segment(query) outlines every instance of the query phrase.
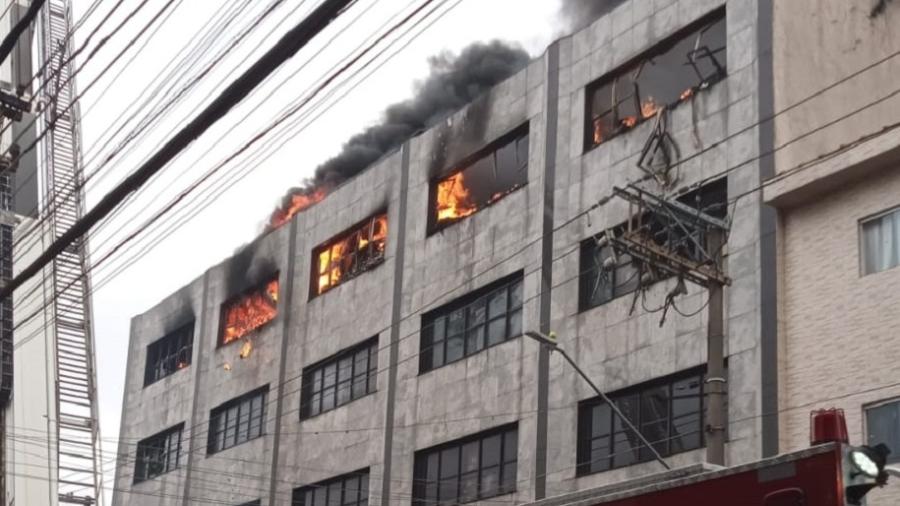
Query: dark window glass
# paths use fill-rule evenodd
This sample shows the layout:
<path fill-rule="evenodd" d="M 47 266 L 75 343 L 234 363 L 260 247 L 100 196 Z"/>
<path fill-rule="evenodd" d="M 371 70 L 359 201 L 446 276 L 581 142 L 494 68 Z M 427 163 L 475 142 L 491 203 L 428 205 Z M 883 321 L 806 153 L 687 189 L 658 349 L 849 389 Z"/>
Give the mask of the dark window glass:
<path fill-rule="evenodd" d="M 420 365 L 420 372 L 425 372 L 474 354 L 484 349 L 520 335 L 522 330 L 523 280 L 523 273 L 517 273 L 451 302 L 424 315 L 422 319 Z"/>
<path fill-rule="evenodd" d="M 368 497 L 369 469 L 347 474 L 321 482 L 293 489 L 291 506 L 368 506 Z"/>
<path fill-rule="evenodd" d="M 895 463 L 900 462 L 900 400 L 872 407 L 866 409 L 867 443 L 869 445 L 886 444 L 891 450 L 891 454 L 888 455 L 888 463 Z"/>
<path fill-rule="evenodd" d="M 179 370 L 187 367 L 191 364 L 194 323 L 193 321 L 159 339 L 148 346 L 145 371 L 145 386 L 149 385 Z"/>
<path fill-rule="evenodd" d="M 862 270 L 863 275 L 880 272 L 900 265 L 900 209 L 896 209 L 863 221 L 861 227 L 862 236 L 860 241 Z"/>
<path fill-rule="evenodd" d="M 437 503 L 444 504 L 458 504 L 489 498 L 516 490 L 517 458 L 517 427 L 513 425 L 491 430 L 435 447 L 416 452 L 414 469 L 413 506 L 433 506 Z"/>
<path fill-rule="evenodd" d="M 134 480 L 135 483 L 148 480 L 178 468 L 181 463 L 182 439 L 183 423 L 143 440 L 138 443 L 136 453 Z"/>
<path fill-rule="evenodd" d="M 630 223 L 625 223 L 582 241 L 580 252 L 580 265 L 579 302 L 581 310 L 586 310 L 606 303 L 621 296 L 632 293 L 640 287 L 643 278 L 643 283 L 652 282 L 666 278 L 665 272 L 644 270 L 643 275 L 638 264 L 623 250 L 616 248 L 607 236 L 618 238 L 627 232 Z M 677 225 L 667 223 L 668 218 L 646 214 L 631 222 L 632 230 L 642 230 L 642 236 L 649 237 L 660 245 L 669 244 L 676 245 L 673 250 L 681 255 L 699 262 L 705 261 L 695 245 L 705 245 L 706 239 L 705 234 L 700 233 L 693 237 L 687 237 Z M 725 219 L 727 215 L 727 178 L 721 178 L 678 197 L 678 202 L 716 218 Z"/>
<path fill-rule="evenodd" d="M 587 106 L 588 110 L 585 145 L 588 150 L 648 119 L 653 118 L 662 107 L 672 107 L 683 101 L 689 100 L 696 92 L 714 84 L 726 76 L 727 68 L 726 28 L 724 10 L 720 10 L 656 46 L 633 60 L 587 87 Z"/>
<path fill-rule="evenodd" d="M 702 447 L 704 443 L 703 431 L 704 411 L 703 368 L 699 368 L 643 384 L 609 395 L 611 399 L 661 455 L 665 456 Z M 584 475 L 653 460 L 653 454 L 613 411 L 609 405 L 597 399 L 582 402 L 579 406 L 577 464 L 578 475 Z"/>
<path fill-rule="evenodd" d="M 378 340 L 377 336 L 328 358 L 321 362 L 304 369 L 300 413 L 302 420 L 345 404 L 376 391 L 377 360 Z"/>
<path fill-rule="evenodd" d="M 231 400 L 213 409 L 210 414 L 210 424 L 208 436 L 208 454 L 213 454 L 259 437 L 264 434 L 268 386 L 261 388 Z"/>
<path fill-rule="evenodd" d="M 529 134 L 527 124 L 499 139 L 455 166 L 451 174 L 435 180 L 431 185 L 431 202 L 429 218 L 429 233 L 433 233 L 478 211 L 493 204 L 527 183 Z"/>
<path fill-rule="evenodd" d="M 387 213 L 379 213 L 313 249 L 313 260 L 310 293 L 311 299 L 358 275 L 375 267 L 384 261 L 388 227 Z"/>
<path fill-rule="evenodd" d="M 259 499 L 252 501 L 244 503 L 238 506 L 261 506 L 261 500 Z"/>

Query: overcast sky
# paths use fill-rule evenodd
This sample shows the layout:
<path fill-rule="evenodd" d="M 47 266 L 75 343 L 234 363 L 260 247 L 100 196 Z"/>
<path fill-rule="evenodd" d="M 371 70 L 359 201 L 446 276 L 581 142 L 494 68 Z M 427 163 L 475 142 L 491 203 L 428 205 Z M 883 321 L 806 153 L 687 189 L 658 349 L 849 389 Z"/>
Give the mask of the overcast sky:
<path fill-rule="evenodd" d="M 264 145 L 267 159 L 246 158 L 224 167 L 218 177 L 176 207 L 171 218 L 114 255 L 94 273 L 94 308 L 102 433 L 105 439 L 118 436 L 130 317 L 145 311 L 259 234 L 266 219 L 285 190 L 307 177 L 320 162 L 337 153 L 345 139 L 376 121 L 386 105 L 410 97 L 415 81 L 427 75 L 427 57 L 446 50 L 455 52 L 474 41 L 500 39 L 517 43 L 533 55 L 541 54 L 549 42 L 559 35 L 558 0 L 457 0 L 433 3 L 442 6 L 431 19 L 435 22 L 394 57 L 363 80 L 361 74 L 351 83 L 361 83 L 344 97 L 334 95 L 319 117 L 308 117 L 303 130 L 288 130 L 280 141 Z M 160 79 L 172 61 L 199 34 L 208 21 L 234 9 L 242 9 L 230 27 L 216 31 L 218 37 L 187 71 L 194 74 L 269 5 L 271 0 L 175 0 L 153 28 L 124 54 L 107 74 L 101 71 L 169 0 L 151 0 L 78 74 L 78 88 L 86 93 L 81 106 L 86 174 L 92 174 L 132 127 L 122 129 L 120 124 L 158 82 L 180 88 L 189 78 L 183 73 L 172 82 Z M 94 233 L 90 243 L 95 263 L 119 240 L 133 231 L 148 217 L 260 129 L 265 127 L 288 105 L 305 96 L 311 84 L 398 13 L 407 13 L 419 0 L 362 0 L 272 77 L 261 89 L 209 131 L 115 218 Z M 310 10 L 315 1 L 287 0 L 209 75 L 150 131 L 98 172 L 88 187 L 88 205 L 92 204 L 147 156 L 183 122 Z M 114 2 L 100 2 L 100 7 L 75 35 L 79 46 Z M 131 0 L 97 33 L 94 44 L 140 2 Z M 73 0 L 76 21 L 81 18 L 93 0 Z M 392 54 L 418 30 L 401 39 L 385 56 Z M 109 457 L 116 448 L 110 443 L 104 450 Z M 113 143 L 103 146 L 112 135 Z"/>

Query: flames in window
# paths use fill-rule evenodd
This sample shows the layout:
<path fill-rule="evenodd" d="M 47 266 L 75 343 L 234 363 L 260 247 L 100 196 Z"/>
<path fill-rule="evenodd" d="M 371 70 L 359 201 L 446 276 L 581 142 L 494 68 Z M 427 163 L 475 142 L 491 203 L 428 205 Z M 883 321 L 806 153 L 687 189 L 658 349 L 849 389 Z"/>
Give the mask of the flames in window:
<path fill-rule="evenodd" d="M 706 88 L 725 77 L 727 64 L 726 31 L 724 11 L 719 11 L 709 19 L 704 20 L 684 34 L 679 34 L 644 55 L 639 62 L 614 72 L 612 76 L 603 78 L 597 85 L 592 85 L 588 91 L 589 103 L 588 148 L 598 145 L 620 133 L 633 128 L 643 121 L 655 117 L 660 110 L 690 99 L 698 91 Z"/>
<path fill-rule="evenodd" d="M 239 339 L 274 319 L 277 314 L 277 308 L 279 284 L 277 276 L 262 286 L 253 289 L 223 304 L 220 343 L 224 345 Z"/>
<path fill-rule="evenodd" d="M 527 183 L 528 153 L 528 130 L 525 126 L 505 136 L 472 157 L 472 161 L 466 164 L 464 168 L 434 183 L 432 193 L 433 197 L 432 210 L 432 233 L 436 230 L 475 213 L 479 210 L 496 202 Z"/>
<path fill-rule="evenodd" d="M 366 220 L 360 225 L 317 248 L 314 253 L 315 271 L 313 295 L 318 295 L 323 293 L 344 281 L 357 275 L 373 267 L 383 261 L 385 252 L 387 233 L 387 214 L 380 214 Z"/>

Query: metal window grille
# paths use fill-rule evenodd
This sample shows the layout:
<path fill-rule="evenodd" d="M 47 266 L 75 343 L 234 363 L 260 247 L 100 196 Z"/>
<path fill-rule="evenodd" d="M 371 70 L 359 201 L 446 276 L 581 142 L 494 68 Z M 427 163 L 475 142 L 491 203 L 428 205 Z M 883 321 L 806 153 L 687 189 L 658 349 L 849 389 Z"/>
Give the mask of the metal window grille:
<path fill-rule="evenodd" d="M 487 431 L 432 448 L 416 452 L 413 489 L 413 506 L 433 506 L 437 504 L 462 504 L 516 491 L 518 443 L 517 425 L 511 425 Z"/>
<path fill-rule="evenodd" d="M 301 419 L 309 418 L 353 401 L 376 391 L 378 337 L 376 336 L 361 344 L 340 352 L 319 363 L 304 369 L 300 413 Z"/>
<path fill-rule="evenodd" d="M 367 506 L 369 495 L 369 469 L 359 471 L 343 475 L 324 481 L 294 489 L 292 495 L 292 506 Z"/>
<path fill-rule="evenodd" d="M 265 432 L 266 402 L 268 391 L 268 386 L 261 388 L 231 400 L 213 409 L 210 414 L 210 427 L 208 433 L 208 443 L 207 454 L 213 454 L 262 436 Z"/>
<path fill-rule="evenodd" d="M 523 274 L 519 272 L 426 314 L 422 319 L 420 371 L 425 372 L 462 359 L 522 334 Z"/>
<path fill-rule="evenodd" d="M 135 461 L 135 468 L 134 479 L 135 483 L 151 479 L 176 469 L 182 464 L 182 435 L 184 424 L 178 425 L 141 441 L 137 444 L 137 453 Z"/>
<path fill-rule="evenodd" d="M 192 321 L 152 343 L 148 346 L 145 371 L 145 387 L 182 369 L 188 367 L 191 363 L 192 358 L 194 322 Z"/>

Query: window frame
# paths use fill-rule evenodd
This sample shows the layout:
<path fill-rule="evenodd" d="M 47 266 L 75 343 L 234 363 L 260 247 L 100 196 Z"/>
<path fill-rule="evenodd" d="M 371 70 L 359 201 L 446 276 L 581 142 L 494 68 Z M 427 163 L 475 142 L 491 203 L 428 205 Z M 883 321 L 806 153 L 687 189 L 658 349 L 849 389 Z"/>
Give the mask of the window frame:
<path fill-rule="evenodd" d="M 220 404 L 210 410 L 208 425 L 207 450 L 207 456 L 217 454 L 266 435 L 267 402 L 268 402 L 269 385 L 265 385 Z M 259 400 L 259 414 L 255 417 L 254 404 L 257 399 Z M 219 417 L 225 416 L 224 424 L 220 427 Z M 241 438 L 241 431 L 246 429 L 246 439 Z M 247 416 L 241 411 L 245 405 L 247 410 Z M 253 436 L 254 426 L 257 434 Z M 236 420 L 234 424 L 231 423 L 232 419 Z M 227 444 L 230 438 L 232 443 Z M 221 448 L 217 445 L 221 443 Z"/>
<path fill-rule="evenodd" d="M 179 371 L 188 367 L 192 364 L 195 319 L 190 322 L 180 325 L 176 329 L 147 345 L 145 361 L 144 388 L 175 374 Z M 175 362 L 174 368 L 163 374 L 158 373 L 162 363 L 171 360 Z M 185 363 L 184 367 L 178 367 L 178 359 L 184 352 Z M 168 353 L 162 359 L 159 348 L 165 349 Z M 153 361 L 153 367 L 150 366 Z"/>
<path fill-rule="evenodd" d="M 135 463 L 133 478 L 133 483 L 136 484 L 151 480 L 180 468 L 182 463 L 183 435 L 183 431 L 185 424 L 183 422 L 159 432 L 140 441 L 136 446 Z M 149 463 L 146 456 L 142 457 L 142 452 L 148 452 L 147 447 L 153 443 L 157 443 L 159 439 L 164 439 L 164 447 L 162 450 L 165 460 L 160 471 L 152 475 L 148 470 Z M 171 437 L 177 433 L 177 445 L 174 463 L 171 462 L 172 446 L 172 441 Z M 158 450 L 158 447 L 150 450 Z"/>
<path fill-rule="evenodd" d="M 630 397 L 636 400 L 636 416 L 629 416 L 629 420 L 634 424 L 664 457 L 704 448 L 706 444 L 705 426 L 707 411 L 706 365 L 702 365 L 623 388 L 607 395 L 614 402 Z M 617 414 L 608 408 L 609 424 L 609 433 L 595 436 L 593 430 L 593 409 L 607 404 L 597 396 L 579 401 L 577 411 L 576 448 L 576 476 L 586 476 L 623 468 L 652 461 L 655 457 L 640 441 L 636 445 L 629 442 L 629 461 L 620 464 L 616 464 L 616 456 L 625 457 L 616 450 L 616 435 L 630 432 L 617 418 Z M 672 433 L 675 419 L 673 408 L 675 384 L 699 377 L 699 390 L 697 394 L 699 401 L 699 411 L 681 417 L 700 415 L 696 424 L 699 429 L 698 446 L 673 451 L 671 443 L 675 437 Z M 652 437 L 644 433 L 645 422 L 642 418 L 643 404 L 643 394 L 657 390 L 662 387 L 667 387 L 667 414 L 665 420 L 667 434 L 664 440 L 666 446 L 662 448 L 658 447 Z M 607 464 L 599 469 L 591 469 L 595 462 L 592 456 L 591 443 L 599 438 L 607 438 L 608 455 L 605 459 Z M 647 423 L 657 424 L 662 420 L 658 419 Z"/>
<path fill-rule="evenodd" d="M 869 426 L 869 414 L 870 410 L 882 408 L 889 406 L 893 406 L 897 413 L 898 418 L 900 418 L 900 396 L 897 396 L 862 405 L 862 429 L 866 445 L 873 445 L 878 443 L 870 441 L 871 432 Z M 900 463 L 900 448 L 897 449 L 891 448 L 892 452 L 888 455 L 887 460 L 888 465 L 896 464 Z M 900 428 L 898 428 L 896 438 L 900 441 Z"/>
<path fill-rule="evenodd" d="M 309 301 L 326 294 L 347 282 L 365 273 L 373 270 L 385 262 L 387 251 L 387 244 L 390 232 L 388 209 L 384 207 L 362 219 L 314 247 L 311 252 L 310 283 Z M 356 240 L 357 247 L 354 251 L 353 258 L 358 256 L 359 233 L 368 227 L 368 237 L 365 247 L 370 256 L 364 264 L 353 271 L 341 273 L 341 277 L 335 282 L 329 284 L 323 290 L 319 291 L 319 279 L 324 273 L 320 274 L 320 255 L 334 246 L 357 235 Z M 383 216 L 385 227 L 385 237 L 380 251 L 375 246 L 376 242 L 372 238 L 375 233 L 375 225 Z M 329 253 L 328 273 L 334 269 L 334 261 Z"/>
<path fill-rule="evenodd" d="M 585 89 L 583 144 L 583 153 L 589 152 L 613 138 L 631 131 L 645 121 L 650 120 L 654 116 L 646 117 L 642 116 L 640 108 L 640 98 L 627 91 L 628 96 L 619 102 L 634 101 L 636 120 L 634 124 L 623 129 L 621 127 L 599 143 L 594 143 L 594 129 L 593 104 L 595 91 L 607 86 L 618 87 L 618 81 L 623 78 L 631 80 L 631 76 L 638 76 L 642 73 L 644 64 L 654 58 L 664 54 L 675 46 L 695 33 L 699 35 L 704 28 L 720 22 L 725 23 L 726 56 L 728 45 L 727 17 L 726 6 L 721 6 L 706 14 L 699 19 L 679 29 L 659 42 L 649 47 L 636 56 L 630 59 L 588 84 Z M 691 100 L 697 92 L 712 86 L 726 79 L 728 75 L 727 55 L 723 73 L 699 83 L 692 88 L 693 92 L 673 103 L 664 104 L 656 103 L 670 107 Z M 610 110 L 616 119 L 618 118 L 616 107 L 612 108 L 597 117 L 602 117 Z M 624 83 L 625 88 L 630 83 Z"/>
<path fill-rule="evenodd" d="M 524 271 L 519 270 L 456 298 L 446 304 L 425 313 L 421 316 L 419 367 L 420 375 L 463 360 L 493 347 L 515 339 L 521 336 L 524 323 Z M 505 290 L 505 309 L 502 314 L 492 314 L 490 306 L 492 296 Z M 463 322 L 461 332 L 447 336 L 447 330 L 451 316 L 462 310 Z M 490 325 L 499 321 L 504 318 L 504 337 L 496 342 L 491 342 Z M 462 354 L 448 361 L 449 341 L 454 338 L 462 338 Z M 484 312 L 482 321 L 470 324 L 470 309 L 483 303 Z M 480 346 L 476 346 L 470 351 L 470 332 L 480 328 L 482 337 Z M 434 359 L 435 341 L 441 341 L 441 356 L 440 363 L 436 365 Z M 514 289 L 518 284 L 520 300 L 518 305 L 514 305 L 513 299 Z M 440 325 L 442 337 L 435 339 L 438 319 L 442 321 Z M 514 333 L 516 313 L 518 317 L 518 333 Z"/>
<path fill-rule="evenodd" d="M 863 277 L 884 272 L 900 267 L 900 258 L 898 258 L 898 263 L 884 269 L 870 272 L 866 272 L 866 246 L 865 225 L 893 214 L 900 213 L 900 204 L 892 207 L 864 217 L 858 220 L 858 243 L 859 273 L 860 277 Z M 900 235 L 894 239 L 900 243 Z"/>
<path fill-rule="evenodd" d="M 311 365 L 304 367 L 301 375 L 302 381 L 299 417 L 301 422 L 328 412 L 377 392 L 378 353 L 379 335 L 376 335 L 336 353 Z M 335 375 L 334 384 L 325 385 L 325 369 L 334 366 Z M 349 380 L 341 377 L 341 362 L 350 358 Z M 323 409 L 325 402 L 323 391 L 333 389 L 333 404 L 327 409 Z M 347 383 L 349 391 L 347 400 L 340 402 L 340 392 L 342 383 Z M 358 361 L 361 355 L 365 357 L 365 373 L 360 373 L 357 369 Z M 355 395 L 358 378 L 362 380 L 365 388 L 361 394 Z M 315 411 L 311 408 L 314 396 L 319 406 Z M 315 390 L 316 384 L 321 385 L 319 389 Z"/>
<path fill-rule="evenodd" d="M 351 506 L 367 506 L 369 501 L 369 495 L 371 491 L 369 480 L 370 480 L 370 468 L 366 467 L 359 470 L 332 477 L 321 481 L 294 488 L 291 494 L 291 506 L 313 506 L 315 503 L 315 490 L 324 490 L 326 495 L 322 504 L 330 505 Z M 347 488 L 347 482 L 351 479 L 358 480 L 357 498 L 355 502 L 347 502 L 346 495 L 347 490 L 354 490 Z M 341 498 L 336 502 L 332 502 L 329 496 L 334 485 L 340 483 L 341 485 Z M 305 494 L 313 490 L 313 504 L 305 505 Z M 365 498 L 361 495 L 365 493 Z M 363 487 L 363 479 L 365 484 Z"/>
<path fill-rule="evenodd" d="M 426 448 L 414 452 L 412 505 L 417 506 L 433 506 L 437 504 L 462 504 L 489 499 L 516 492 L 518 488 L 518 464 L 519 440 L 518 421 L 482 431 Z M 499 439 L 497 462 L 485 465 L 484 445 L 486 441 L 495 438 Z M 478 442 L 477 464 L 474 469 L 465 469 L 464 448 Z M 456 474 L 444 476 L 442 466 L 442 455 L 455 450 Z M 456 494 L 450 502 L 443 502 L 441 495 L 443 486 L 450 480 L 455 481 Z M 496 469 L 496 485 L 492 492 L 483 490 L 484 472 Z M 475 496 L 465 496 L 463 489 L 466 477 L 475 478 Z M 428 464 L 432 460 L 437 460 L 436 479 L 428 480 L 429 472 Z M 508 455 L 507 436 L 514 433 L 515 445 L 512 455 Z M 428 489 L 433 485 L 437 501 L 432 501 L 428 496 Z M 506 473 L 508 466 L 512 466 L 514 476 L 510 479 Z"/>
<path fill-rule="evenodd" d="M 531 143 L 530 120 L 520 125 L 490 142 L 480 149 L 442 170 L 429 180 L 428 207 L 426 234 L 427 238 L 472 216 L 502 200 L 509 195 L 527 186 L 529 182 L 528 173 L 530 166 L 530 149 Z M 525 156 L 525 165 L 520 170 L 524 172 L 525 176 L 523 181 L 503 190 L 503 195 L 495 200 L 487 202 L 476 209 L 472 214 L 440 223 L 437 218 L 437 196 L 439 184 L 444 181 L 473 167 L 477 163 L 491 155 L 496 156 L 499 151 L 513 143 L 517 145 L 523 138 L 528 146 Z"/>

